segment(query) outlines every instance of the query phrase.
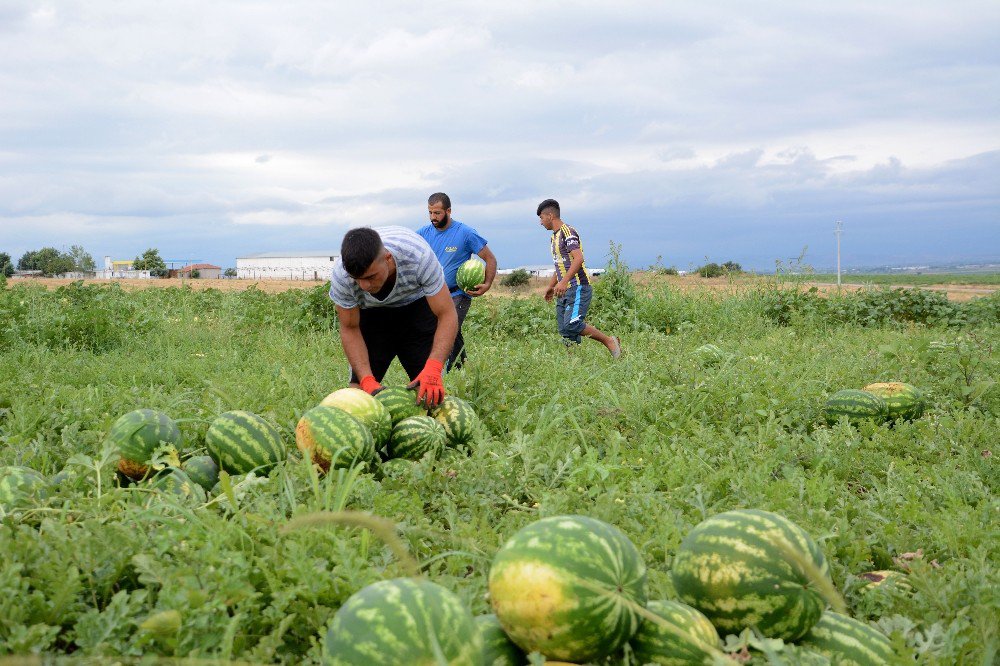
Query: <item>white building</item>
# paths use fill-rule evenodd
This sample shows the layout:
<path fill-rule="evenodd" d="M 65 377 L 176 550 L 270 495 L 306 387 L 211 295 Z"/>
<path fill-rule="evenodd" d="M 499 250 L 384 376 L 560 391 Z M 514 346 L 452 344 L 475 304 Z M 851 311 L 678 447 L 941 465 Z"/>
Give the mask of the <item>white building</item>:
<path fill-rule="evenodd" d="M 133 270 L 132 265 L 134 260 L 118 260 L 112 261 L 111 256 L 104 256 L 104 269 L 96 272 L 95 277 L 105 279 L 149 279 L 152 277 L 150 271 L 146 270 Z"/>
<path fill-rule="evenodd" d="M 545 264 L 541 265 L 526 265 L 515 268 L 501 269 L 496 270 L 498 275 L 506 275 L 512 273 L 516 270 L 526 270 L 532 277 L 547 278 L 552 277 L 555 273 L 555 267 L 551 264 Z M 587 270 L 590 275 L 594 276 L 598 276 L 604 273 L 605 268 L 589 268 L 588 266 Z"/>
<path fill-rule="evenodd" d="M 237 279 L 270 279 L 323 281 L 329 279 L 334 262 L 339 255 L 332 252 L 318 251 L 309 252 L 266 252 L 237 258 L 236 263 Z"/>

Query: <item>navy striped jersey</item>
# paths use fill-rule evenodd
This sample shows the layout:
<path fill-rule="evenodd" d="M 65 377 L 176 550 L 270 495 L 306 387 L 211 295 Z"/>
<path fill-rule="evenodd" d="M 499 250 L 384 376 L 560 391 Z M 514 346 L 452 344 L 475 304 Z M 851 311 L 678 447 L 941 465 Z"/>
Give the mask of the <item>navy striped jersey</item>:
<path fill-rule="evenodd" d="M 436 256 L 425 239 L 412 230 L 397 226 L 375 228 L 384 246 L 393 256 L 396 266 L 395 284 L 385 300 L 380 300 L 361 289 L 346 270 L 340 257 L 337 258 L 332 269 L 330 295 L 335 304 L 344 308 L 400 307 L 411 303 L 421 298 L 434 295 L 445 287 L 443 270 Z"/>
<path fill-rule="evenodd" d="M 582 246 L 578 232 L 568 224 L 563 223 L 558 230 L 554 231 L 550 241 L 550 247 L 552 258 L 554 262 L 558 280 L 564 279 L 572 263 L 572 258 L 570 253 L 577 248 L 582 253 Z M 591 281 L 584 263 L 576 274 L 568 282 L 569 286 L 584 285 L 590 285 Z"/>

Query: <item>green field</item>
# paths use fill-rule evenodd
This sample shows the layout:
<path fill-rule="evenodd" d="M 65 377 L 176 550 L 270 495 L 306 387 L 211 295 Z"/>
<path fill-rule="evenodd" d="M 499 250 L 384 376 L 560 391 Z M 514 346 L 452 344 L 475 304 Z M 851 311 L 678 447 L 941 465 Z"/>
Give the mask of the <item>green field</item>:
<path fill-rule="evenodd" d="M 886 274 L 874 273 L 868 274 L 842 273 L 841 278 L 843 284 L 902 285 L 924 286 L 935 285 L 972 285 L 995 286 L 1000 285 L 1000 273 L 923 273 L 919 274 L 903 273 Z M 836 274 L 818 273 L 805 276 L 795 276 L 804 281 L 826 282 L 835 283 L 837 278 Z"/>
<path fill-rule="evenodd" d="M 341 603 L 364 585 L 405 573 L 393 552 L 366 530 L 330 526 L 284 531 L 289 520 L 321 510 L 366 510 L 390 520 L 428 577 L 455 592 L 477 615 L 488 612 L 485 581 L 494 552 L 517 529 L 541 517 L 575 512 L 613 523 L 631 537 L 649 569 L 650 599 L 674 599 L 669 573 L 677 546 L 704 518 L 735 508 L 765 508 L 795 521 L 818 541 L 851 614 L 889 635 L 904 664 L 993 664 L 1000 646 L 1000 503 L 996 499 L 1000 429 L 1000 295 L 953 305 L 940 294 L 874 291 L 827 298 L 762 286 L 734 296 L 681 293 L 660 285 L 638 290 L 625 275 L 610 275 L 598 285 L 592 313 L 595 324 L 621 337 L 626 354 L 616 363 L 592 341 L 567 351 L 559 341 L 551 308 L 537 296 L 478 299 L 465 326 L 470 362 L 445 380 L 448 391 L 473 403 L 488 432 L 470 453 L 391 472 L 356 468 L 321 477 L 295 452 L 294 429 L 301 414 L 346 382 L 347 369 L 324 288 L 280 293 L 66 287 L 51 292 L 22 286 L 0 288 L 0 465 L 26 465 L 50 477 L 67 467 L 75 474 L 44 498 L 0 509 L 0 655 L 71 654 L 78 657 L 159 655 L 268 663 L 322 663 L 324 631 Z M 266 478 L 234 479 L 235 490 L 205 505 L 115 483 L 116 454 L 102 443 L 116 417 L 141 406 L 161 410 L 179 421 L 191 455 L 203 452 L 205 431 L 216 414 L 235 409 L 257 412 L 279 428 L 292 455 Z M 928 413 L 913 423 L 820 426 L 820 407 L 832 392 L 887 380 L 905 380 L 927 392 Z M 863 595 L 856 575 L 875 569 L 907 569 L 913 590 Z M 693 350 L 713 342 L 725 355 L 704 367 Z M 773 663 L 797 663 L 777 645 L 770 645 Z M 388 382 L 402 384 L 404 374 L 394 365 Z M 726 644 L 734 654 L 745 646 L 746 636 Z"/>

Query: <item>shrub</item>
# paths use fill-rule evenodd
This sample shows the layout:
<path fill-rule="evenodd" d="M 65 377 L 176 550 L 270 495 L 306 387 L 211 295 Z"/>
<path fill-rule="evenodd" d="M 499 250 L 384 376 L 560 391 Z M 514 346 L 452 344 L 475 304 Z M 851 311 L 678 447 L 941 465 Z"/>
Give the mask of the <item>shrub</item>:
<path fill-rule="evenodd" d="M 521 267 L 503 277 L 500 282 L 501 286 L 512 287 L 517 287 L 525 285 L 529 283 L 531 277 L 529 272 Z"/>

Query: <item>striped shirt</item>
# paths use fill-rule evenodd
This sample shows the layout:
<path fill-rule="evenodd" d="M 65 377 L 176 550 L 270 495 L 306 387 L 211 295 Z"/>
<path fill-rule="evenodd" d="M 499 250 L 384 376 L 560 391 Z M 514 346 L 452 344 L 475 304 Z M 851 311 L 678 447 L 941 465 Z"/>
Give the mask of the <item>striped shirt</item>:
<path fill-rule="evenodd" d="M 332 269 L 330 295 L 335 304 L 343 308 L 399 307 L 438 293 L 445 285 L 443 270 L 436 256 L 426 241 L 413 230 L 397 226 L 375 228 L 385 247 L 393 256 L 396 266 L 395 283 L 389 295 L 383 300 L 379 300 L 359 287 L 356 282 L 347 272 L 340 257 L 337 258 Z"/>
<path fill-rule="evenodd" d="M 550 241 L 550 247 L 552 258 L 554 262 L 558 280 L 563 280 L 571 267 L 572 259 L 570 252 L 579 249 L 582 255 L 582 246 L 578 232 L 568 224 L 563 223 L 558 230 L 554 231 Z M 590 285 L 591 281 L 584 263 L 579 270 L 568 282 L 570 287 L 581 285 Z"/>

